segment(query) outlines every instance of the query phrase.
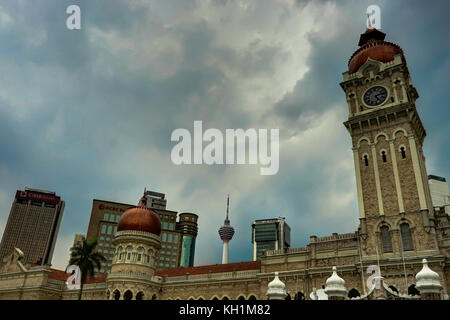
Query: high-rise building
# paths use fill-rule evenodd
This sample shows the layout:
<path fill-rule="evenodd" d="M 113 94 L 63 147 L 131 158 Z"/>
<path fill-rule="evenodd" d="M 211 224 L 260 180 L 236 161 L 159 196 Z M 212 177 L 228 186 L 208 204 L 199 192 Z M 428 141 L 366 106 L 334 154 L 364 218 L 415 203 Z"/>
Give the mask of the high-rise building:
<path fill-rule="evenodd" d="M 192 267 L 194 263 L 195 247 L 196 243 L 196 239 L 198 232 L 198 215 L 191 213 L 181 213 L 179 216 L 179 221 L 176 225 L 176 229 L 181 235 L 181 243 L 180 260 L 179 267 Z"/>
<path fill-rule="evenodd" d="M 255 220 L 252 225 L 252 232 L 253 254 L 253 261 L 260 260 L 262 252 L 268 250 L 278 250 L 285 249 L 290 247 L 290 226 L 286 223 L 285 218 L 275 218 L 273 219 L 269 219 Z"/>
<path fill-rule="evenodd" d="M 169 210 L 156 208 L 155 201 L 151 208 L 152 202 L 149 198 L 149 191 L 145 191 L 147 202 L 147 206 L 158 215 L 161 221 L 161 248 L 160 253 L 156 267 L 158 270 L 162 269 L 183 267 L 184 266 L 188 267 L 193 265 L 195 249 L 195 241 L 197 234 L 197 223 L 198 215 L 191 213 L 183 213 L 179 214 L 179 222 L 177 222 L 177 212 Z M 136 206 L 130 204 L 94 199 L 92 207 L 90 220 L 86 237 L 88 240 L 94 237 L 98 238 L 98 244 L 96 250 L 104 255 L 107 261 L 102 264 L 102 269 L 98 271 L 101 274 L 109 273 L 112 263 L 115 248 L 112 241 L 115 233 L 117 232 L 117 224 L 122 214 L 127 210 Z M 164 198 L 164 207 L 167 202 Z M 157 193 L 152 192 L 152 196 Z"/>
<path fill-rule="evenodd" d="M 235 232 L 233 227 L 230 225 L 229 214 L 229 195 L 227 198 L 227 205 L 226 218 L 222 227 L 221 226 L 218 232 L 219 232 L 220 237 L 223 242 L 222 264 L 227 264 L 228 262 L 228 244 L 231 240 Z"/>
<path fill-rule="evenodd" d="M 16 247 L 24 253 L 25 263 L 36 263 L 42 265 L 50 265 L 64 209 L 65 203 L 54 192 L 28 188 L 22 190 L 17 190 L 11 209 L 9 217 L 5 228 L 0 246 L 0 262 L 11 251 Z"/>
<path fill-rule="evenodd" d="M 434 207 L 443 208 L 443 211 L 450 215 L 450 194 L 448 184 L 445 178 L 443 177 L 432 175 L 428 175 L 428 180 L 432 201 Z"/>
<path fill-rule="evenodd" d="M 73 247 L 78 246 L 80 246 L 83 240 L 84 236 L 83 234 L 75 234 L 73 245 Z"/>
<path fill-rule="evenodd" d="M 146 189 L 145 194 L 147 201 L 147 207 L 151 209 L 160 209 L 164 210 L 166 209 L 167 201 L 165 198 L 165 194 L 157 192 L 151 191 L 147 191 Z"/>

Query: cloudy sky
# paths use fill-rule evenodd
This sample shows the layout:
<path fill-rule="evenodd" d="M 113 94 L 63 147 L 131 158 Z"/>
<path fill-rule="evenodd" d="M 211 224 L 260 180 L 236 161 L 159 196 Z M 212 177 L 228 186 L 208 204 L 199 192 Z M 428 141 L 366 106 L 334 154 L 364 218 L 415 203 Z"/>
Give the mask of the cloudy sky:
<path fill-rule="evenodd" d="M 292 247 L 306 245 L 310 235 L 324 236 L 334 232 L 354 232 L 358 223 L 356 192 L 350 138 L 342 123 L 347 119 L 347 108 L 344 95 L 339 85 L 349 57 L 357 48 L 360 33 L 365 30 L 366 8 L 373 3 L 381 7 L 381 29 L 387 33 L 387 40 L 397 43 L 404 49 L 413 81 L 421 96 L 417 105 L 428 135 L 424 147 L 429 173 L 449 177 L 449 72 L 448 1 L 399 1 L 187 0 L 30 1 L 2 0 L 0 6 L 0 233 L 4 230 L 16 189 L 31 187 L 55 191 L 67 202 L 53 260 L 54 267 L 65 268 L 74 234 L 86 232 L 93 198 L 136 204 L 145 187 L 166 194 L 169 210 L 196 212 L 200 217 L 195 261 L 196 265 L 220 263 L 222 246 L 216 231 L 224 220 L 227 192 L 231 198 L 231 222 L 237 231 L 230 245 L 230 262 L 252 260 L 251 222 L 256 219 L 284 216 L 292 229 Z M 171 132 L 177 128 L 193 130 L 193 120 L 203 120 L 203 128 L 280 128 L 280 169 L 276 176 L 260 176 L 259 165 L 173 165 L 169 155 L 175 143 L 170 141 Z M 67 30 L 65 9 L 72 4 L 79 4 L 82 16 L 81 30 Z"/>

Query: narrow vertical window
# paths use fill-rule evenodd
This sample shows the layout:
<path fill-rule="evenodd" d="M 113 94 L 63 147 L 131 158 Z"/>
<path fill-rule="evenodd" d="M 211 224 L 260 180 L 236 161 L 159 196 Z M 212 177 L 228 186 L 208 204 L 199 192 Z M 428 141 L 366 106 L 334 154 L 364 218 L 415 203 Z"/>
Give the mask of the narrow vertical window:
<path fill-rule="evenodd" d="M 401 237 L 403 249 L 405 251 L 410 251 L 414 249 L 413 246 L 413 242 L 410 228 L 408 224 L 406 223 L 402 223 L 400 226 Z"/>
<path fill-rule="evenodd" d="M 405 147 L 401 147 L 400 150 L 402 159 L 406 159 L 406 156 Z"/>
<path fill-rule="evenodd" d="M 382 226 L 380 229 L 381 232 L 382 248 L 383 253 L 392 252 L 393 252 L 392 247 L 392 243 L 390 234 L 389 227 L 385 226 Z"/>
<path fill-rule="evenodd" d="M 139 248 L 137 252 L 137 261 L 139 262 L 142 260 L 143 250 L 144 252 L 143 248 Z"/>
<path fill-rule="evenodd" d="M 386 153 L 385 151 L 382 151 L 382 159 L 385 164 L 387 162 Z"/>
<path fill-rule="evenodd" d="M 368 156 L 366 155 L 364 155 L 364 162 L 366 167 L 367 167 L 369 163 L 368 160 Z"/>

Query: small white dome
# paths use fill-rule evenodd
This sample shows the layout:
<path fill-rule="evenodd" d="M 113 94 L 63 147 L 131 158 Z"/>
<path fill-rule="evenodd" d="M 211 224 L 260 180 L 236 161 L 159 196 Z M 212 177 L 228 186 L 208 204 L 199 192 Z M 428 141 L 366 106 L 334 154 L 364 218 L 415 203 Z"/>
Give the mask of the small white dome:
<path fill-rule="evenodd" d="M 421 294 L 426 293 L 439 293 L 442 288 L 440 281 L 440 277 L 438 273 L 431 270 L 428 266 L 427 260 L 423 258 L 422 264 L 423 262 L 423 267 L 421 271 L 417 273 L 416 278 L 416 288 L 419 290 Z"/>
<path fill-rule="evenodd" d="M 333 271 L 332 275 L 326 280 L 326 282 L 325 293 L 330 297 L 341 297 L 345 298 L 347 294 L 347 291 L 345 287 L 345 280 L 338 276 L 336 267 L 334 265 L 332 269 Z"/>
<path fill-rule="evenodd" d="M 280 280 L 278 276 L 278 272 L 275 272 L 275 276 L 274 280 L 269 283 L 268 286 L 267 297 L 268 295 L 269 300 L 284 300 L 287 295 L 286 293 L 285 284 Z"/>

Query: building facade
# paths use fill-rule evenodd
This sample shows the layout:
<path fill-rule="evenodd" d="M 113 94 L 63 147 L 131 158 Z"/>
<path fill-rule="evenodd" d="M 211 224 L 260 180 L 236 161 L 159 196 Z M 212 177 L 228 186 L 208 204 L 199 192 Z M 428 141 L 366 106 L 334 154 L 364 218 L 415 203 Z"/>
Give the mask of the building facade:
<path fill-rule="evenodd" d="M 162 247 L 161 221 L 155 219 L 157 210 L 151 210 L 142 205 L 127 210 L 119 221 L 119 229 L 112 240 L 115 247 L 111 273 L 106 277 L 94 278 L 85 286 L 84 299 L 238 299 L 266 299 L 268 286 L 276 271 L 288 298 L 302 300 L 316 296 L 320 290 L 329 290 L 332 284 L 342 284 L 345 278 L 345 294 L 340 290 L 338 299 L 431 299 L 422 282 L 430 278 L 439 279 L 439 292 L 432 294 L 432 299 L 448 299 L 450 287 L 450 217 L 444 210 L 434 210 L 422 148 L 425 134 L 416 104 L 418 94 L 413 85 L 402 49 L 398 45 L 384 41 L 385 34 L 375 29 L 369 29 L 360 37 L 359 48 L 351 57 L 341 85 L 348 103 L 349 117 L 345 124 L 352 142 L 359 211 L 359 228 L 354 232 L 321 237 L 311 236 L 309 244 L 303 247 L 261 251 L 260 260 L 238 263 L 160 270 L 156 268 Z M 77 290 L 68 290 L 64 285 L 65 275 L 48 267 L 25 265 L 23 253 L 17 248 L 10 252 L 0 265 L 0 299 L 75 299 Z M 367 287 L 368 270 L 374 266 L 380 270 L 383 284 L 380 292 Z M 329 280 L 333 266 L 333 274 L 334 282 Z"/>
<path fill-rule="evenodd" d="M 252 223 L 252 232 L 253 254 L 253 260 L 256 261 L 261 259 L 261 255 L 263 251 L 272 250 L 282 250 L 286 249 L 290 247 L 290 227 L 286 222 L 284 218 L 278 218 L 274 219 L 269 219 L 257 220 Z"/>
<path fill-rule="evenodd" d="M 16 247 L 21 249 L 25 256 L 25 262 L 50 265 L 64 210 L 65 203 L 53 192 L 28 188 L 22 190 L 17 190 L 2 238 L 0 246 L 0 262 L 11 251 Z"/>

